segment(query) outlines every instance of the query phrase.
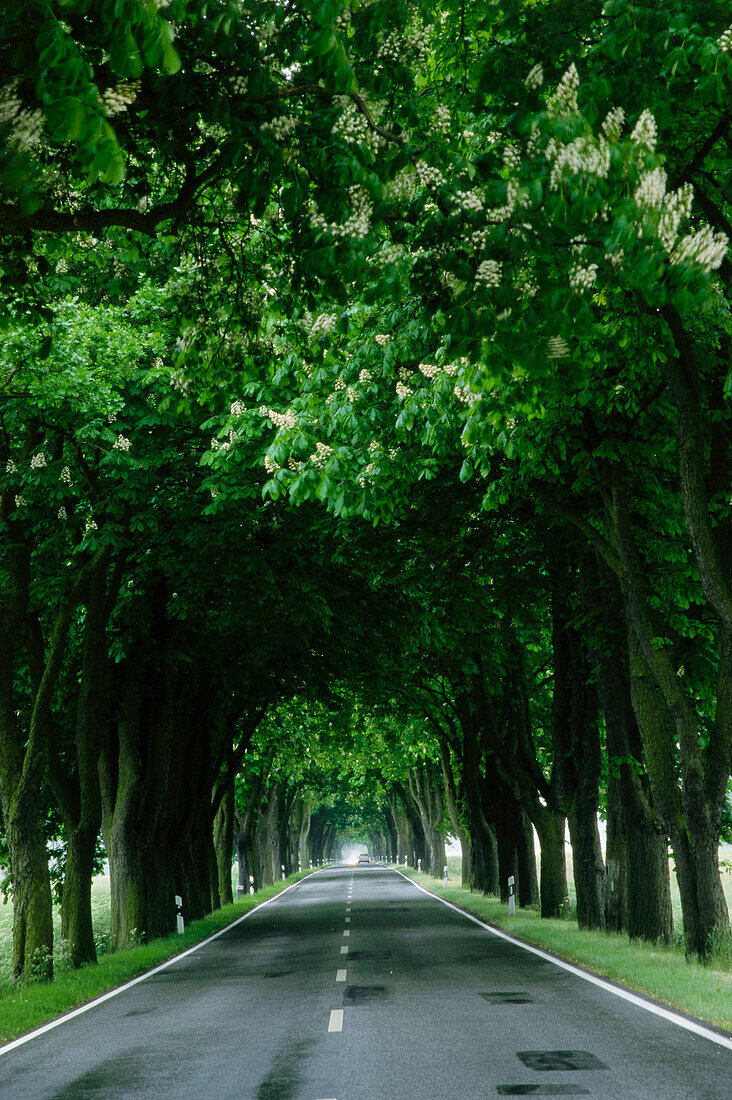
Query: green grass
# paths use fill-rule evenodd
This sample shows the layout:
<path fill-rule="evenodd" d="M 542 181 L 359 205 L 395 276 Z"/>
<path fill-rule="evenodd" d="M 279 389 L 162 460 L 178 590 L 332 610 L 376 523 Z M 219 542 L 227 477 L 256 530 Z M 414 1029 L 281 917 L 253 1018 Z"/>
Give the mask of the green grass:
<path fill-rule="evenodd" d="M 0 986 L 0 1042 L 6 1042 L 114 988 L 171 958 L 221 929 L 257 905 L 281 892 L 285 886 L 306 876 L 310 872 L 302 872 L 231 905 L 224 907 L 204 919 L 190 923 L 185 932 L 115 953 L 101 954 L 98 963 L 73 970 L 57 955 L 56 976 L 52 983 L 34 982 L 14 986 L 7 976 Z M 98 880 L 94 883 L 95 899 L 95 927 L 97 938 L 108 936 L 109 926 L 108 884 Z M 9 943 L 12 927 L 12 905 L 0 906 L 0 950 L 6 976 L 10 966 Z"/>
<path fill-rule="evenodd" d="M 515 918 L 508 918 L 508 905 L 458 885 L 443 887 L 442 879 L 435 879 L 407 868 L 405 873 L 428 889 L 481 919 L 598 975 L 608 978 L 629 989 L 646 994 L 670 1006 L 732 1032 L 732 964 L 731 945 L 707 966 L 687 962 L 681 946 L 657 947 L 629 941 L 626 934 L 580 931 L 574 920 L 542 919 L 534 909 L 517 910 Z M 459 877 L 459 860 L 449 873 Z"/>

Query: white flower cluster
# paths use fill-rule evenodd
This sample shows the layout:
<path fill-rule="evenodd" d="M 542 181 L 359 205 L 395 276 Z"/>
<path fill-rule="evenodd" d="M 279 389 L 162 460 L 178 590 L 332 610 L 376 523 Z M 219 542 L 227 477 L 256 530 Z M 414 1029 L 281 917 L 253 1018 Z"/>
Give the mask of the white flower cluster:
<path fill-rule="evenodd" d="M 706 226 L 692 235 L 682 238 L 674 248 L 671 258 L 672 263 L 679 264 L 693 262 L 708 270 L 715 270 L 720 266 L 727 252 L 728 240 L 723 231 L 715 232 L 710 226 Z"/>
<path fill-rule="evenodd" d="M 171 373 L 170 380 L 172 387 L 182 394 L 187 395 L 190 389 L 190 380 L 186 377 L 182 371 L 176 371 Z"/>
<path fill-rule="evenodd" d="M 609 142 L 617 143 L 620 139 L 625 122 L 625 113 L 622 107 L 614 107 L 607 114 L 602 124 L 602 129 Z"/>
<path fill-rule="evenodd" d="M 96 522 L 93 518 L 87 518 L 85 525 L 85 534 L 89 534 L 93 531 L 98 529 L 98 526 Z"/>
<path fill-rule="evenodd" d="M 153 367 L 158 370 L 163 368 L 163 361 L 161 357 L 155 357 L 153 360 Z"/>
<path fill-rule="evenodd" d="M 634 196 L 634 200 L 641 211 L 653 219 L 655 232 L 666 251 L 670 254 L 676 245 L 679 235 L 682 221 L 690 218 L 693 202 L 693 186 L 688 182 L 674 192 L 666 192 L 667 179 L 665 171 L 660 167 L 642 175 Z M 643 222 L 638 226 L 638 237 L 643 233 Z"/>
<path fill-rule="evenodd" d="M 514 143 L 508 143 L 504 151 L 503 158 L 503 165 L 511 174 L 515 174 L 520 166 L 521 160 L 521 154 L 518 146 Z"/>
<path fill-rule="evenodd" d="M 541 63 L 538 63 L 530 70 L 525 79 L 525 86 L 530 90 L 538 90 L 543 84 L 544 80 L 543 67 Z"/>
<path fill-rule="evenodd" d="M 425 377 L 432 381 L 438 376 L 441 370 L 440 365 L 425 363 L 420 363 L 418 369 Z"/>
<path fill-rule="evenodd" d="M 495 287 L 500 285 L 501 280 L 502 264 L 494 260 L 484 260 L 480 264 L 477 270 L 475 278 L 476 283 L 484 285 L 486 287 Z"/>
<path fill-rule="evenodd" d="M 334 391 L 345 391 L 346 387 L 346 382 L 342 377 L 338 376 L 334 384 Z"/>
<path fill-rule="evenodd" d="M 569 346 L 563 338 L 559 336 L 553 336 L 548 339 L 547 344 L 547 356 L 552 359 L 558 359 L 566 357 L 570 351 Z"/>
<path fill-rule="evenodd" d="M 429 189 L 436 189 L 444 184 L 444 177 L 440 169 L 435 166 L 429 165 L 424 160 L 418 160 L 415 165 L 417 174 L 422 187 Z"/>
<path fill-rule="evenodd" d="M 30 466 L 31 469 L 40 469 L 47 466 L 47 460 L 45 454 L 42 452 L 38 452 L 31 457 Z"/>
<path fill-rule="evenodd" d="M 607 177 L 610 166 L 610 146 L 604 137 L 596 138 L 592 135 L 583 135 L 564 145 L 552 137 L 548 143 L 545 152 L 546 159 L 552 163 L 550 174 L 550 187 L 555 190 L 559 187 L 563 178 L 568 175 L 593 175 L 601 179 Z"/>
<path fill-rule="evenodd" d="M 654 115 L 646 108 L 639 117 L 631 134 L 631 139 L 634 144 L 651 152 L 655 150 L 657 139 L 657 128 Z"/>
<path fill-rule="evenodd" d="M 372 439 L 369 443 L 367 448 L 369 453 L 374 456 L 380 452 L 381 446 L 378 440 Z"/>
<path fill-rule="evenodd" d="M 280 465 L 268 455 L 266 454 L 263 460 L 266 472 L 270 474 L 273 474 L 282 468 Z"/>
<path fill-rule="evenodd" d="M 462 386 L 456 385 L 453 390 L 454 395 L 464 404 L 470 407 L 476 404 L 480 400 L 479 395 L 472 392 L 468 386 Z"/>
<path fill-rule="evenodd" d="M 269 133 L 273 139 L 278 142 L 282 142 L 291 136 L 297 127 L 298 121 L 296 116 L 283 114 L 271 120 L 260 125 L 260 131 L 264 133 Z"/>
<path fill-rule="evenodd" d="M 721 51 L 732 51 L 732 26 L 725 30 L 717 41 L 717 45 Z"/>
<path fill-rule="evenodd" d="M 454 197 L 457 204 L 462 211 L 481 211 L 484 206 L 483 197 L 476 191 L 471 191 L 457 190 Z"/>
<path fill-rule="evenodd" d="M 333 126 L 333 133 L 354 144 L 363 144 L 375 151 L 386 144 L 386 139 L 372 130 L 365 115 L 361 112 L 356 104 L 349 96 L 338 95 L 333 98 L 334 104 L 341 110 Z M 368 104 L 370 115 L 378 118 L 381 108 L 381 104 L 376 105 Z"/>
<path fill-rule="evenodd" d="M 62 505 L 58 510 L 57 514 L 57 518 L 62 522 L 66 521 L 68 517 L 66 508 Z"/>
<path fill-rule="evenodd" d="M 435 111 L 432 120 L 432 130 L 436 133 L 446 136 L 449 134 L 451 127 L 451 113 L 449 108 L 444 104 L 439 104 Z"/>
<path fill-rule="evenodd" d="M 387 345 L 391 340 L 390 334 L 377 334 L 373 337 L 378 346 L 383 347 Z"/>
<path fill-rule="evenodd" d="M 234 94 L 243 96 L 246 93 L 248 85 L 248 78 L 242 75 L 238 75 L 230 78 L 230 84 Z"/>
<path fill-rule="evenodd" d="M 296 418 L 294 412 L 288 409 L 284 414 L 265 406 L 260 406 L 259 411 L 260 416 L 266 417 L 279 429 L 293 429 L 296 424 Z"/>
<path fill-rule="evenodd" d="M 209 446 L 212 451 L 217 451 L 220 446 L 220 442 L 217 437 L 213 436 L 215 437 L 211 437 Z"/>
<path fill-rule="evenodd" d="M 241 416 L 246 412 L 246 407 L 242 401 L 238 399 L 231 403 L 230 410 L 230 415 L 235 416 Z"/>
<path fill-rule="evenodd" d="M 359 382 L 366 385 L 370 383 L 372 378 L 371 372 L 365 368 L 360 371 L 359 376 Z"/>
<path fill-rule="evenodd" d="M 322 468 L 332 453 L 333 447 L 322 442 L 317 442 L 315 451 L 310 455 L 309 460 L 311 464 L 317 468 Z"/>
<path fill-rule="evenodd" d="M 18 472 L 18 468 L 16 463 L 12 458 L 8 458 L 6 464 L 6 474 L 14 474 Z"/>
<path fill-rule="evenodd" d="M 311 339 L 316 339 L 331 332 L 338 320 L 337 314 L 322 313 L 313 321 L 309 325 Z"/>
<path fill-rule="evenodd" d="M 68 466 L 65 466 L 61 471 L 59 476 L 59 480 L 65 484 L 70 485 L 72 481 L 72 477 L 71 472 Z"/>
<path fill-rule="evenodd" d="M 15 497 L 15 502 L 16 508 L 20 508 L 26 506 L 27 502 L 25 498 L 20 494 L 16 494 Z"/>
<path fill-rule="evenodd" d="M 388 199 L 395 202 L 408 202 L 413 199 L 418 190 L 419 184 L 419 178 L 414 170 L 410 167 L 405 167 L 391 180 L 386 184 L 386 194 Z"/>
<path fill-rule="evenodd" d="M 400 381 L 397 381 L 396 386 L 396 393 L 399 398 L 403 400 L 412 396 L 413 392 L 411 388 Z"/>
<path fill-rule="evenodd" d="M 593 263 L 585 266 L 578 263 L 572 266 L 569 275 L 569 281 L 570 285 L 574 291 L 579 292 L 586 290 L 593 286 L 596 281 L 597 275 L 598 265 Z"/>
<path fill-rule="evenodd" d="M 8 126 L 11 132 L 11 143 L 23 152 L 30 149 L 40 141 L 43 124 L 43 113 L 40 109 L 32 110 L 23 107 L 21 100 L 18 94 L 19 80 L 17 77 L 0 91 L 0 123 Z"/>
<path fill-rule="evenodd" d="M 128 452 L 131 447 L 131 442 L 129 438 L 121 434 L 117 436 L 113 445 L 113 449 L 123 452 Z"/>
<path fill-rule="evenodd" d="M 384 267 L 388 265 L 397 263 L 405 255 L 405 250 L 403 246 L 398 244 L 385 245 L 381 250 L 372 260 L 375 260 L 380 266 Z"/>
<path fill-rule="evenodd" d="M 125 112 L 130 104 L 136 99 L 140 89 L 139 81 L 133 82 L 123 82 L 112 88 L 107 89 L 101 96 L 102 104 L 107 115 L 112 116 Z"/>
<path fill-rule="evenodd" d="M 559 118 L 574 114 L 578 112 L 577 96 L 579 85 L 579 78 L 574 62 L 562 77 L 556 90 L 547 100 L 547 111 L 550 117 Z"/>
<path fill-rule="evenodd" d="M 68 264 L 66 259 L 62 257 L 58 261 L 55 269 L 58 274 L 64 274 L 68 272 Z"/>

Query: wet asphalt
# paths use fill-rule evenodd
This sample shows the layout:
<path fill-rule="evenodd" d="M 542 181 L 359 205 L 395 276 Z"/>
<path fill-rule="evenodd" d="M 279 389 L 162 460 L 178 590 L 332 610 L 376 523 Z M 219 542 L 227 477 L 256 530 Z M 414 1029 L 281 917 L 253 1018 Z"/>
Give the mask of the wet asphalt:
<path fill-rule="evenodd" d="M 304 880 L 215 939 L 111 999 L 0 1056 L 0 1098 L 80 1100 L 135 1097 L 258 1100 L 474 1100 L 503 1095 L 586 1096 L 615 1100 L 728 1100 L 732 1095 L 732 1051 L 706 1038 L 690 1033 L 480 928 L 385 867 L 330 867 Z"/>

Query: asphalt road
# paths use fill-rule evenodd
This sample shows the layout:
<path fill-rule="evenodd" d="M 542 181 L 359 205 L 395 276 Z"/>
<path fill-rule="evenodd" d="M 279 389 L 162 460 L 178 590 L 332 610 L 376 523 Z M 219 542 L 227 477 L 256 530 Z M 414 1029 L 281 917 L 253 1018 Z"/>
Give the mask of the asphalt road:
<path fill-rule="evenodd" d="M 663 1019 L 493 935 L 422 892 L 395 872 L 377 867 L 337 867 L 314 874 L 210 942 L 116 996 L 13 1049 L 0 1052 L 0 1098 L 78 1100 L 136 1097 L 259 1100 L 476 1100 L 502 1095 L 583 1095 L 610 1100 L 728 1100 L 732 1095 L 732 1050 Z"/>

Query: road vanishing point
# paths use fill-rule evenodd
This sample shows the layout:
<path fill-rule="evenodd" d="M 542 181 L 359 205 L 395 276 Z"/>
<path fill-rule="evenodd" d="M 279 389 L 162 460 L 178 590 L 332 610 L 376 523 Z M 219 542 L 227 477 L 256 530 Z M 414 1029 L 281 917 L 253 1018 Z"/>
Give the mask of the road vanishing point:
<path fill-rule="evenodd" d="M 728 1100 L 732 1095 L 732 1038 L 614 987 L 492 931 L 388 868 L 333 866 L 305 878 L 204 943 L 98 1001 L 0 1049 L 0 1096 L 5 1100 L 106 1100 L 134 1097 L 263 1100 L 477 1100 L 503 1095 L 584 1096 L 613 1100 Z"/>

